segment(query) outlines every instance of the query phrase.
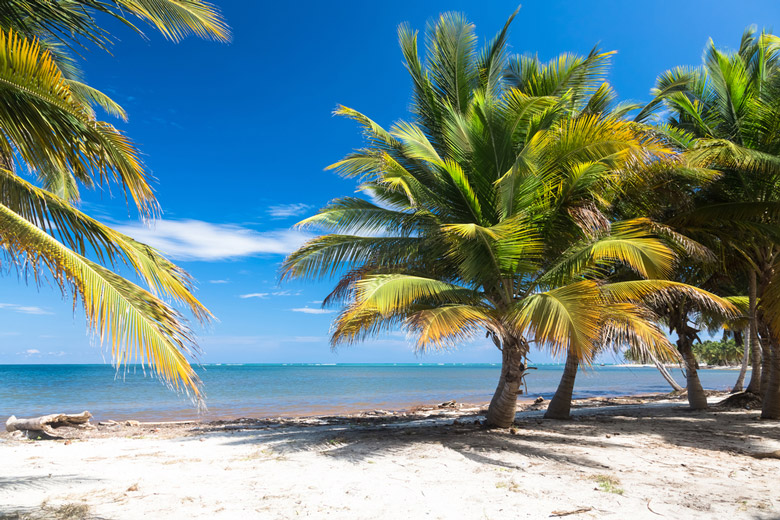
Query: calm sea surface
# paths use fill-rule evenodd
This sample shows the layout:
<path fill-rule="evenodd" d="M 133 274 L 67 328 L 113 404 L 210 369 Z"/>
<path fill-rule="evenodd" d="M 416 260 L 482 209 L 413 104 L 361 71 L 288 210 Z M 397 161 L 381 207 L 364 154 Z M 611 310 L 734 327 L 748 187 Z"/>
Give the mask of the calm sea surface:
<path fill-rule="evenodd" d="M 499 366 L 490 364 L 438 365 L 426 364 L 416 365 L 299 365 L 244 364 L 240 365 L 207 365 L 197 369 L 205 385 L 208 410 L 201 417 L 208 420 L 223 418 L 330 414 L 375 409 L 401 409 L 420 404 L 432 404 L 454 399 L 460 402 L 482 403 L 490 400 L 499 375 Z M 13 414 L 21 417 L 63 412 L 74 413 L 88 410 L 98 419 L 180 420 L 199 418 L 198 413 L 186 396 L 175 394 L 140 370 L 118 375 L 109 365 L 0 365 L 0 420 Z M 655 368 L 602 366 L 579 372 L 575 389 L 575 397 L 667 392 L 670 388 Z M 562 372 L 562 365 L 543 365 L 527 375 L 528 397 L 544 396 L 548 400 L 554 392 Z M 734 383 L 738 374 L 735 370 L 701 370 L 700 375 L 705 389 L 727 390 Z M 675 376 L 682 382 L 680 371 L 674 370 Z"/>

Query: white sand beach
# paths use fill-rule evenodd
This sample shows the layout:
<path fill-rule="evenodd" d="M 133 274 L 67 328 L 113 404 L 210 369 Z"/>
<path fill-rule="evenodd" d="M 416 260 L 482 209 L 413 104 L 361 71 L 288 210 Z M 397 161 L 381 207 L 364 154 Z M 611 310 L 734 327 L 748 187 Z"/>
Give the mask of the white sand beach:
<path fill-rule="evenodd" d="M 543 421 L 540 410 L 527 409 L 519 414 L 515 428 L 487 430 L 478 425 L 478 408 L 436 409 L 405 415 L 380 413 L 349 417 L 249 421 L 163 426 L 154 425 L 101 427 L 78 439 L 41 441 L 19 440 L 4 433 L 0 445 L 0 518 L 93 518 L 116 519 L 165 518 L 375 518 L 488 519 L 513 518 L 603 518 L 780 519 L 780 497 L 776 494 L 780 460 L 765 455 L 780 450 L 780 424 L 758 420 L 758 412 L 712 409 L 706 412 L 690 412 L 681 401 L 626 399 L 580 401 L 572 421 Z"/>

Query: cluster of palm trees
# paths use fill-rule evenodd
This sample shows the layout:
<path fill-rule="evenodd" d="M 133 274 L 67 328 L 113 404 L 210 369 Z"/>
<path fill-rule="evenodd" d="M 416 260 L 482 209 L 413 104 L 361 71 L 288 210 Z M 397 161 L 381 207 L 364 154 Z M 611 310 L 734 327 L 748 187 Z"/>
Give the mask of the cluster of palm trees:
<path fill-rule="evenodd" d="M 767 32 L 746 31 L 736 52 L 722 52 L 709 42 L 702 67 L 673 69 L 660 76 L 647 106 L 620 102 L 606 79 L 612 53 L 595 49 L 586 56 L 565 54 L 545 64 L 533 56 L 511 56 L 506 49 L 509 20 L 499 34 L 480 50 L 473 26 L 460 15 L 444 14 L 428 27 L 423 58 L 418 50 L 418 33 L 402 24 L 398 35 L 413 87 L 411 117 L 387 130 L 357 111 L 341 106 L 336 113 L 354 119 L 364 130 L 368 144 L 330 167 L 358 181 L 362 197 L 338 198 L 299 225 L 323 232 L 285 259 L 283 277 L 339 279 L 325 304 L 343 307 L 333 327 L 332 344 L 353 342 L 399 326 L 417 338 L 417 349 L 442 348 L 485 333 L 502 353 L 501 376 L 487 414 L 490 425 L 511 425 L 533 346 L 566 357 L 566 368 L 547 416 L 568 417 L 577 368 L 608 348 L 658 363 L 681 359 L 685 365 L 690 406 L 707 407 L 692 348 L 702 327 L 723 328 L 745 345 L 753 369 L 746 391 L 763 398 L 762 417 L 780 420 L 780 227 L 780 40 Z M 81 46 L 108 49 L 113 41 L 94 16 L 111 16 L 137 32 L 139 19 L 175 41 L 189 34 L 225 41 L 230 33 L 218 10 L 202 0 L 0 0 L 0 243 L 5 264 L 37 279 L 48 276 L 83 304 L 87 320 L 102 340 L 109 341 L 117 364 L 139 361 L 153 367 L 164 382 L 200 396 L 199 382 L 185 355 L 197 348 L 183 318 L 170 303 L 182 303 L 201 321 L 212 315 L 192 294 L 189 275 L 155 251 L 79 211 L 80 190 L 118 184 L 146 219 L 158 215 L 158 206 L 135 144 L 114 126 L 97 118 L 96 109 L 124 118 L 122 107 L 83 81 L 76 57 Z M 122 265 L 134 275 L 134 282 L 117 274 Z"/>
<path fill-rule="evenodd" d="M 196 346 L 183 318 L 167 301 L 185 304 L 199 320 L 208 320 L 212 314 L 192 295 L 190 276 L 155 250 L 100 223 L 79 210 L 80 190 L 119 185 L 134 203 L 142 217 L 151 218 L 160 213 L 147 174 L 133 142 L 112 125 L 97 118 L 95 108 L 124 119 L 124 110 L 106 95 L 83 82 L 78 60 L 79 50 L 93 48 L 108 50 L 115 40 L 96 20 L 110 16 L 141 34 L 134 21 L 148 23 L 174 42 L 189 34 L 223 41 L 229 38 L 229 29 L 214 6 L 200 0 L 0 0 L 0 243 L 4 264 L 36 279 L 49 278 L 82 303 L 88 321 L 101 340 L 109 341 L 117 365 L 134 362 L 150 365 L 164 382 L 200 398 L 199 382 L 185 355 Z M 130 270 L 138 284 L 117 274 L 120 266 Z"/>
<path fill-rule="evenodd" d="M 568 418 L 577 368 L 607 349 L 628 350 L 633 358 L 661 362 L 681 359 L 685 366 L 689 404 L 695 409 L 707 407 L 692 348 L 702 323 L 746 334 L 753 369 L 747 391 L 763 397 L 764 418 L 780 419 L 780 277 L 777 272 L 780 205 L 780 40 L 769 33 L 746 30 L 738 51 L 726 54 L 709 42 L 702 67 L 672 69 L 659 77 L 648 105 L 621 103 L 606 79 L 611 53 L 595 49 L 586 56 L 564 54 L 545 64 L 533 55 L 511 56 L 507 50 L 507 32 L 514 14 L 495 38 L 479 49 L 473 25 L 458 14 L 444 14 L 431 23 L 425 36 L 425 56 L 420 56 L 417 33 L 404 24 L 399 29 L 400 46 L 412 81 L 411 117 L 386 129 L 356 110 L 339 106 L 337 113 L 357 121 L 368 143 L 329 168 L 358 181 L 362 197 L 340 197 L 298 225 L 322 232 L 285 259 L 283 278 L 338 278 L 325 304 L 343 308 L 333 324 L 332 345 L 358 341 L 399 326 L 415 338 L 418 350 L 446 347 L 485 333 L 502 353 L 502 370 L 486 419 L 490 425 L 507 426 L 513 422 L 531 347 L 544 348 L 567 359 L 563 376 L 546 416 Z M 676 334 L 674 346 L 665 331 Z"/>

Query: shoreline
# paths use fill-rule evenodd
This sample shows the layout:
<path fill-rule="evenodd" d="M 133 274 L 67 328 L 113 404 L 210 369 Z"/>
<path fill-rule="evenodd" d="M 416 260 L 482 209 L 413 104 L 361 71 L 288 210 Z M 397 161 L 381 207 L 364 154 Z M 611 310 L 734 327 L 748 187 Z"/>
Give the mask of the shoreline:
<path fill-rule="evenodd" d="M 483 421 L 489 402 L 469 403 L 452 400 L 446 402 L 420 404 L 398 409 L 385 409 L 381 408 L 337 411 L 330 413 L 248 416 L 240 415 L 229 417 L 191 419 L 176 417 L 164 420 L 143 420 L 137 416 L 133 418 L 90 420 L 91 429 L 86 430 L 66 428 L 58 431 L 64 439 L 86 439 L 125 436 L 127 428 L 141 428 L 133 431 L 134 436 L 143 430 L 153 430 L 155 434 L 164 429 L 167 436 L 202 430 L 217 429 L 227 426 L 231 429 L 240 429 L 246 425 L 259 424 L 272 424 L 288 426 L 306 424 L 339 424 L 375 422 L 383 424 L 413 422 L 430 418 L 437 418 L 459 420 L 464 417 L 473 417 Z M 622 407 L 652 406 L 658 404 L 674 405 L 685 404 L 685 393 L 670 392 L 666 393 L 655 393 L 608 395 L 572 399 L 572 418 L 582 410 L 595 410 Z M 517 416 L 523 416 L 529 413 L 540 413 L 546 410 L 549 400 L 539 397 L 517 398 Z M 706 391 L 709 400 L 713 405 L 732 394 L 725 392 Z M 0 433 L 0 440 L 23 440 L 16 434 Z"/>
<path fill-rule="evenodd" d="M 8 369 L 0 375 L 0 416 L 32 417 L 54 413 L 79 413 L 87 409 L 99 420 L 132 420 L 155 421 L 182 420 L 216 420 L 246 417 L 304 416 L 349 414 L 374 409 L 401 411 L 422 405 L 435 404 L 454 399 L 459 402 L 482 403 L 490 400 L 498 378 L 497 367 L 437 366 L 428 367 L 412 366 L 404 368 L 385 366 L 377 368 L 320 366 L 264 368 L 242 367 L 220 367 L 209 370 L 204 382 L 207 410 L 200 417 L 196 408 L 184 395 L 169 392 L 155 380 L 138 374 L 117 381 L 110 365 L 85 368 Z M 596 367 L 579 375 L 574 398 L 598 397 L 655 392 L 665 393 L 672 390 L 654 367 Z M 559 383 L 562 366 L 547 366 L 532 373 L 527 379 L 529 394 L 520 396 L 523 401 L 539 397 L 551 399 Z M 703 387 L 714 390 L 727 390 L 737 378 L 736 372 L 727 369 L 701 370 Z M 44 381 L 57 381 L 61 391 L 52 393 Z M 289 386 L 290 377 L 298 382 Z"/>

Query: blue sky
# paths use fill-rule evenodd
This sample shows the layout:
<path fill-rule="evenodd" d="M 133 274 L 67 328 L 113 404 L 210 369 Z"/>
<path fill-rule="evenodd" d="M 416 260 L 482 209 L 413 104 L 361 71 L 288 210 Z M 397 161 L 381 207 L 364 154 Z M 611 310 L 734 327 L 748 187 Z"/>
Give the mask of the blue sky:
<path fill-rule="evenodd" d="M 422 30 L 427 20 L 448 9 L 463 12 L 475 23 L 481 39 L 492 37 L 516 6 L 516 2 L 410 1 L 378 2 L 256 2 L 217 0 L 235 34 L 230 45 L 189 39 L 174 45 L 148 30 L 148 41 L 117 27 L 118 42 L 111 55 L 89 51 L 84 66 L 88 82 L 114 97 L 129 113 L 129 123 L 115 122 L 139 144 L 148 167 L 157 180 L 156 191 L 165 216 L 154 228 L 143 228 L 118 191 L 87 194 L 82 209 L 165 251 L 198 280 L 197 295 L 220 320 L 205 329 L 196 326 L 205 362 L 499 362 L 499 351 L 482 339 L 453 351 L 416 357 L 403 334 L 395 334 L 331 353 L 326 342 L 333 314 L 320 311 L 318 302 L 328 293 L 328 283 L 278 283 L 278 266 L 284 255 L 304 240 L 290 226 L 334 197 L 352 194 L 356 185 L 322 169 L 362 143 L 356 125 L 330 115 L 338 103 L 358 109 L 384 125 L 406 116 L 410 97 L 409 83 L 396 42 L 396 25 L 405 21 Z M 534 1 L 524 4 L 510 31 L 512 51 L 536 53 L 545 60 L 565 51 L 587 53 L 595 44 L 616 52 L 610 78 L 622 99 L 646 101 L 656 75 L 675 65 L 699 65 L 704 44 L 712 37 L 718 46 L 735 48 L 746 25 L 776 26 L 780 9 L 776 2 L 570 2 Z M 0 363 L 100 363 L 110 359 L 86 330 L 83 313 L 73 311 L 70 298 L 46 282 L 40 288 L 8 271 L 0 280 Z M 547 354 L 534 353 L 533 362 L 549 362 Z"/>

